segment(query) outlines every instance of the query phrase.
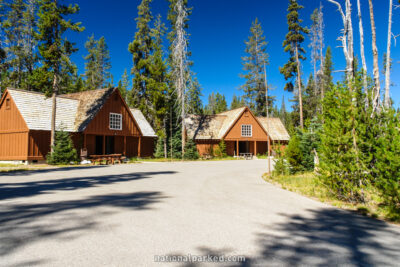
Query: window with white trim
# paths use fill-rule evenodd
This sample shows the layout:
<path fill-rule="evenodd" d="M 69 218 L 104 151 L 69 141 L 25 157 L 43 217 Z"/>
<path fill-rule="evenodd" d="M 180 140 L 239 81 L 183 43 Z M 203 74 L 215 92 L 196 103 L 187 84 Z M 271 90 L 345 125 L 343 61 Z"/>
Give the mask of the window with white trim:
<path fill-rule="evenodd" d="M 252 125 L 241 125 L 241 133 L 242 137 L 252 137 Z"/>
<path fill-rule="evenodd" d="M 122 115 L 117 113 L 110 113 L 109 120 L 109 126 L 110 130 L 122 130 Z"/>

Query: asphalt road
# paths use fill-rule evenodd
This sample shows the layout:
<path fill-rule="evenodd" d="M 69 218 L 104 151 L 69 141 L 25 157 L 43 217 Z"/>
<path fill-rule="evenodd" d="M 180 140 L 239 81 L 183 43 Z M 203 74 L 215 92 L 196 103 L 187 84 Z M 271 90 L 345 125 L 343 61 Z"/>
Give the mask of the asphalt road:
<path fill-rule="evenodd" d="M 32 266 L 36 265 L 63 266 L 165 266 L 154 260 L 183 259 L 191 257 L 192 262 L 169 263 L 173 266 L 202 266 L 201 260 L 217 260 L 213 256 L 235 257 L 246 256 L 246 262 L 228 262 L 218 265 L 239 266 L 347 265 L 360 266 L 376 265 L 387 266 L 400 265 L 400 227 L 338 209 L 278 188 L 263 181 L 261 177 L 267 166 L 266 160 L 235 161 L 180 163 L 148 163 L 128 165 L 97 167 L 85 167 L 6 174 L 0 175 L 0 266 Z"/>

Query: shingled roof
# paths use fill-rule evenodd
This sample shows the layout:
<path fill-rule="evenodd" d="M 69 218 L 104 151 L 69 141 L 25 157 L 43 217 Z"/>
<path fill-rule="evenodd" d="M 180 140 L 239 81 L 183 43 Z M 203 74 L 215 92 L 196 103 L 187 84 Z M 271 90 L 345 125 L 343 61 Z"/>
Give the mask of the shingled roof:
<path fill-rule="evenodd" d="M 56 116 L 56 129 L 61 129 L 61 126 L 65 131 L 72 132 L 83 132 L 90 122 L 96 115 L 105 103 L 109 97 L 114 92 L 115 88 L 106 88 L 75 93 L 59 95 L 56 99 L 57 103 Z M 8 88 L 8 90 L 22 116 L 27 124 L 27 127 L 32 130 L 51 130 L 52 97 L 47 97 L 41 93 L 17 89 L 12 89 Z M 141 131 L 143 136 L 156 137 L 156 134 L 141 112 L 136 109 L 130 109 L 131 112 Z"/>
<path fill-rule="evenodd" d="M 219 140 L 223 138 L 239 117 L 246 109 L 246 107 L 242 107 L 214 115 L 188 115 L 185 120 L 185 122 L 188 138 L 198 140 L 206 140 L 208 139 Z M 258 117 L 257 119 L 272 139 L 278 141 L 289 140 L 289 135 L 279 118 L 268 118 Z"/>
<path fill-rule="evenodd" d="M 157 137 L 154 130 L 144 116 L 142 112 L 138 109 L 130 108 L 130 110 L 138 125 L 144 137 Z"/>
<path fill-rule="evenodd" d="M 44 94 L 28 91 L 8 88 L 7 90 L 13 99 L 20 113 L 24 119 L 29 129 L 34 130 L 51 130 L 52 98 L 47 98 Z M 57 109 L 56 112 L 56 128 L 58 129 L 62 128 L 66 131 L 73 132 L 75 131 L 75 119 L 78 109 L 79 102 L 77 100 L 59 96 L 56 100 Z"/>
<path fill-rule="evenodd" d="M 282 122 L 279 118 L 275 118 L 257 117 L 258 120 L 266 131 L 273 141 L 289 141 L 290 137 L 285 127 Z"/>
<path fill-rule="evenodd" d="M 87 126 L 91 120 L 95 117 L 97 113 L 101 108 L 114 90 L 114 88 L 108 88 L 104 89 L 100 89 L 80 92 L 76 93 L 68 94 L 61 95 L 61 97 L 66 97 L 78 100 L 79 102 L 77 113 L 75 118 L 74 131 L 79 132 L 84 131 Z"/>

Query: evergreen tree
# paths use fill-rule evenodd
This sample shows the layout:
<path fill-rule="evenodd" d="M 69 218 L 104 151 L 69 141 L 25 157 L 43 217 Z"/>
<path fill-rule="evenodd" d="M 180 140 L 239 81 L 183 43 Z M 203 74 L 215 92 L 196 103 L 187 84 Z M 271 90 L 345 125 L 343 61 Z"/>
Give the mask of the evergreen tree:
<path fill-rule="evenodd" d="M 86 60 L 85 67 L 86 86 L 86 90 L 91 90 L 110 87 L 112 86 L 111 82 L 112 78 L 110 71 L 111 67 L 109 52 L 108 48 L 105 42 L 105 38 L 101 37 L 99 40 L 95 40 L 94 35 L 91 35 L 85 43 L 85 47 L 89 53 L 83 58 Z"/>
<path fill-rule="evenodd" d="M 315 119 L 317 115 L 316 110 L 317 112 L 317 107 L 320 102 L 320 99 L 318 95 L 316 95 L 317 91 L 315 87 L 316 85 L 314 78 L 312 74 L 310 74 L 304 94 L 304 103 L 303 101 L 304 107 L 304 120 L 307 126 L 314 117 Z"/>
<path fill-rule="evenodd" d="M 246 106 L 245 105 L 245 103 L 243 98 L 235 95 L 233 95 L 233 96 L 230 107 L 231 110 L 234 109 L 238 108 Z"/>
<path fill-rule="evenodd" d="M 265 83 L 266 85 L 265 77 L 266 65 L 268 65 L 268 55 L 266 52 L 266 47 L 267 43 L 260 24 L 257 17 L 250 28 L 250 35 L 248 41 L 245 42 L 246 46 L 245 51 L 248 56 L 242 57 L 243 70 L 245 73 L 240 75 L 240 77 L 245 79 L 245 84 L 241 88 L 244 92 L 244 97 L 246 102 L 250 109 L 254 111 L 256 116 L 266 116 L 266 92 Z"/>
<path fill-rule="evenodd" d="M 130 73 L 133 75 L 133 81 L 131 93 L 132 95 L 132 103 L 129 105 L 139 108 L 148 119 L 148 116 L 151 112 L 149 104 L 150 102 L 150 93 L 147 89 L 151 78 L 151 67 L 150 58 L 154 48 L 153 39 L 151 35 L 151 29 L 150 24 L 153 18 L 150 8 L 150 4 L 153 0 L 142 0 L 138 8 L 138 16 L 136 19 L 136 28 L 137 30 L 135 34 L 134 39 L 129 45 L 128 49 L 133 57 L 133 66 Z"/>
<path fill-rule="evenodd" d="M 53 152 L 49 153 L 47 157 L 47 161 L 48 163 L 53 165 L 62 164 L 69 164 L 72 162 L 74 163 L 78 161 L 77 151 L 76 150 L 73 145 L 73 143 L 68 132 L 61 130 L 56 133 L 56 136 L 55 145 L 53 148 Z"/>
<path fill-rule="evenodd" d="M 67 30 L 71 30 L 77 32 L 83 31 L 84 28 L 80 26 L 81 22 L 75 23 L 70 20 L 66 20 L 66 16 L 74 14 L 79 11 L 78 5 L 70 5 L 68 6 L 60 4 L 57 0 L 39 0 L 39 9 L 38 16 L 39 18 L 37 26 L 38 30 L 37 39 L 39 42 L 39 51 L 43 66 L 43 70 L 50 74 L 52 81 L 52 87 L 47 89 L 47 94 L 53 94 L 53 102 L 51 128 L 51 147 L 54 148 L 55 134 L 56 104 L 56 96 L 60 90 L 60 78 L 61 78 L 66 65 L 70 65 L 70 61 L 69 56 L 76 51 L 72 43 L 65 38 L 62 37 Z M 65 75 L 62 76 L 65 80 Z"/>
<path fill-rule="evenodd" d="M 188 114 L 202 114 L 203 112 L 203 105 L 200 97 L 202 96 L 201 89 L 201 87 L 196 77 L 195 77 L 193 73 L 191 76 L 192 82 L 191 82 L 187 92 L 187 97 L 186 104 L 187 102 L 187 107 L 186 109 Z"/>
<path fill-rule="evenodd" d="M 223 112 L 227 110 L 227 103 L 224 95 L 217 93 L 212 92 L 209 96 L 208 99 L 208 103 L 205 108 L 205 113 L 209 115 L 212 115 L 217 114 Z"/>
<path fill-rule="evenodd" d="M 28 80 L 32 74 L 37 58 L 34 49 L 37 43 L 34 37 L 34 32 L 36 21 L 35 14 L 36 8 L 37 10 L 36 0 L 33 0 L 26 2 L 22 0 L 15 0 L 8 4 L 8 10 L 5 21 L 3 23 L 3 27 L 5 39 L 5 51 L 7 55 L 7 61 L 9 70 L 7 84 L 17 88 L 21 88 L 32 89 Z"/>
<path fill-rule="evenodd" d="M 121 95 L 126 102 L 128 103 L 128 97 L 127 99 L 128 93 L 128 88 L 130 88 L 129 77 L 126 69 L 125 69 L 120 81 L 119 80 L 118 86 L 119 92 L 120 90 Z"/>
<path fill-rule="evenodd" d="M 333 76 L 332 78 L 333 67 L 332 54 L 331 47 L 329 46 L 326 51 L 325 58 L 324 58 L 322 82 L 321 93 L 321 101 L 322 99 L 323 101 L 325 92 L 329 91 L 333 86 Z"/>
<path fill-rule="evenodd" d="M 290 92 L 293 92 L 295 87 L 293 84 L 293 79 L 297 79 L 297 88 L 298 92 L 297 94 L 299 110 L 299 124 L 302 129 L 303 127 L 303 109 L 301 75 L 301 71 L 300 60 L 304 60 L 306 59 L 305 55 L 306 51 L 301 46 L 305 39 L 304 34 L 309 33 L 308 29 L 301 26 L 302 21 L 299 17 L 299 10 L 303 9 L 304 7 L 298 4 L 297 0 L 289 0 L 289 4 L 288 11 L 287 20 L 289 32 L 287 34 L 283 43 L 284 51 L 289 53 L 290 55 L 289 61 L 282 67 L 280 69 L 281 74 L 283 74 L 285 79 L 289 82 L 286 84 L 284 89 Z"/>
<path fill-rule="evenodd" d="M 189 160 L 195 160 L 199 158 L 199 155 L 196 147 L 196 143 L 192 140 L 190 138 L 186 144 L 185 150 L 184 159 Z"/>

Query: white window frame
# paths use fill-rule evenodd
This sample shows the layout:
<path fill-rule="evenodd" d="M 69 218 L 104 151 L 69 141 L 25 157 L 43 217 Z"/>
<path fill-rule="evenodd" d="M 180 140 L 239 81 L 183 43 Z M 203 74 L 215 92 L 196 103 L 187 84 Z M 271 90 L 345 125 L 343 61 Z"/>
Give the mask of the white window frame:
<path fill-rule="evenodd" d="M 110 113 L 109 118 L 109 129 L 112 130 L 122 130 L 122 114 L 116 113 Z M 118 122 L 119 120 L 119 124 Z"/>
<path fill-rule="evenodd" d="M 241 126 L 241 136 L 244 137 L 252 137 L 252 125 L 250 124 L 244 124 L 242 125 Z"/>

